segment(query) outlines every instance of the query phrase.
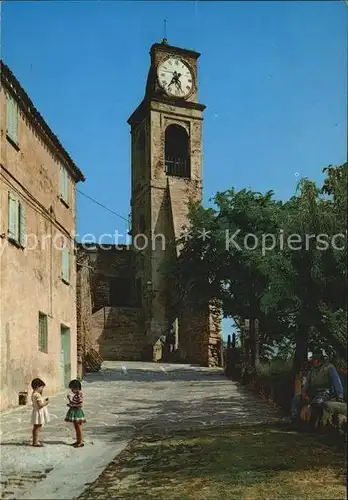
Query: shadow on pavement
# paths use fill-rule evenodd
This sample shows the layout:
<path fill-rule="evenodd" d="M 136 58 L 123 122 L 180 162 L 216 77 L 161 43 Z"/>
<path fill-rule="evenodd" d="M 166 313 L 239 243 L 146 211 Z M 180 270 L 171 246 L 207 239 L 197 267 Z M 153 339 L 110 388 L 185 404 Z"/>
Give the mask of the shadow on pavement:
<path fill-rule="evenodd" d="M 0 446 L 19 446 L 17 447 L 23 446 L 25 447 L 32 446 L 30 441 L 22 441 L 20 442 L 8 441 L 6 442 L 0 442 Z M 63 441 L 48 441 L 44 440 L 42 441 L 43 445 L 63 445 L 70 446 L 71 448 L 71 443 L 70 443 Z"/>
<path fill-rule="evenodd" d="M 130 433 L 132 429 L 138 434 L 147 434 L 153 432 L 194 428 L 215 427 L 234 424 L 246 426 L 270 422 L 274 424 L 283 421 L 283 415 L 250 395 L 245 399 L 241 393 L 227 397 L 217 396 L 185 401 L 174 399 L 155 402 L 151 400 L 139 399 L 130 399 L 129 402 L 139 402 L 139 407 L 133 408 L 128 407 L 123 410 L 110 407 L 110 414 L 116 414 L 118 418 L 127 417 L 127 424 L 122 424 L 122 420 L 106 427 L 97 425 L 93 426 L 86 426 L 86 435 L 90 433 L 99 437 L 105 436 L 109 442 L 118 441 Z"/>
<path fill-rule="evenodd" d="M 121 367 L 116 369 L 103 369 L 99 372 L 95 373 L 87 373 L 84 380 L 84 384 L 99 382 L 131 380 L 141 382 L 152 382 L 184 381 L 201 382 L 205 379 L 207 380 L 213 379 L 226 381 L 225 375 L 221 369 L 203 369 L 199 367 L 177 368 L 173 367 L 173 365 L 168 368 L 164 367 L 164 371 L 160 370 L 162 365 L 154 365 L 154 368 L 143 369 L 131 368 L 128 367 L 124 372 Z"/>

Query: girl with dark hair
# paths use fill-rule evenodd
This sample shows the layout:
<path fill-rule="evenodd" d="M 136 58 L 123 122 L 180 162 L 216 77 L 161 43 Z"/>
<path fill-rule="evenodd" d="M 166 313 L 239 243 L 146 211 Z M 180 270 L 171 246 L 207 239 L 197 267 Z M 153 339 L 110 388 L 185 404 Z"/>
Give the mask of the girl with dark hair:
<path fill-rule="evenodd" d="M 83 439 L 83 424 L 86 423 L 85 415 L 83 409 L 83 396 L 81 384 L 80 380 L 74 379 L 69 384 L 69 389 L 71 389 L 73 396 L 68 395 L 67 397 L 69 402 L 68 405 L 69 409 L 66 416 L 65 421 L 73 423 L 75 429 L 76 437 L 76 442 L 72 446 L 76 447 L 76 448 L 84 446 Z"/>
<path fill-rule="evenodd" d="M 44 399 L 42 395 L 45 384 L 41 379 L 37 378 L 32 380 L 31 385 L 33 390 L 31 398 L 33 409 L 32 411 L 31 422 L 33 426 L 32 435 L 33 443 L 32 441 L 32 446 L 37 447 L 41 447 L 43 446 L 41 442 L 39 442 L 39 434 L 43 426 L 50 421 L 48 412 L 47 408 L 48 402 L 48 398 Z"/>

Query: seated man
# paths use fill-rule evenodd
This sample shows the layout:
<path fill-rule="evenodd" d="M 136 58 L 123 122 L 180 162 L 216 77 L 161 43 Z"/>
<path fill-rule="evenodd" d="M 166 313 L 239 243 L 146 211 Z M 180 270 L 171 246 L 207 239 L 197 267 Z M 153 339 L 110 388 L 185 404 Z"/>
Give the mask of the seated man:
<path fill-rule="evenodd" d="M 343 386 L 339 375 L 334 365 L 326 361 L 324 356 L 321 350 L 314 350 L 311 361 L 311 367 L 307 375 L 307 379 L 302 389 L 301 401 L 310 403 L 310 423 L 314 426 L 316 422 L 322 418 L 323 412 L 322 403 L 331 399 L 335 398 L 339 400 L 343 400 Z"/>

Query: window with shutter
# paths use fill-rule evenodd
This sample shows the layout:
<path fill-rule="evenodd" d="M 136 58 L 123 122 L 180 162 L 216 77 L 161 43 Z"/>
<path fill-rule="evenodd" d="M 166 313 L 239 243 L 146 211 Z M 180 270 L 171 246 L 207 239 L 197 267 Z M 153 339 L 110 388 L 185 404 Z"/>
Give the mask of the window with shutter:
<path fill-rule="evenodd" d="M 44 353 L 48 353 L 48 320 L 47 315 L 43 314 L 44 313 L 39 312 L 39 322 L 38 341 L 38 345 L 39 351 L 43 352 Z"/>
<path fill-rule="evenodd" d="M 21 246 L 21 247 L 25 248 L 26 246 L 27 239 L 26 228 L 26 207 L 21 203 L 19 203 L 19 242 Z"/>
<path fill-rule="evenodd" d="M 60 168 L 60 196 L 63 202 L 67 204 L 69 203 L 69 178 L 67 170 L 62 166 Z"/>
<path fill-rule="evenodd" d="M 63 247 L 62 250 L 62 279 L 65 283 L 69 284 L 70 280 L 70 271 L 69 267 L 70 261 L 69 251 L 67 247 Z"/>
<path fill-rule="evenodd" d="M 69 178 L 68 173 L 66 169 L 64 169 L 65 173 L 64 181 L 65 183 L 65 189 L 64 187 L 65 196 L 64 200 L 68 205 L 69 203 Z"/>
<path fill-rule="evenodd" d="M 64 170 L 62 166 L 60 168 L 60 197 L 63 198 L 64 194 Z"/>
<path fill-rule="evenodd" d="M 18 143 L 18 109 L 16 101 L 10 96 L 6 94 L 6 133 L 13 143 L 17 145 Z"/>
<path fill-rule="evenodd" d="M 9 192 L 8 203 L 8 237 L 13 241 L 18 242 L 19 236 L 19 203 L 17 197 L 10 193 Z"/>
<path fill-rule="evenodd" d="M 26 209 L 25 205 L 20 202 L 17 196 L 16 196 L 9 192 L 8 201 L 8 236 L 9 240 L 18 244 L 23 248 L 25 248 L 27 239 L 26 234 Z"/>

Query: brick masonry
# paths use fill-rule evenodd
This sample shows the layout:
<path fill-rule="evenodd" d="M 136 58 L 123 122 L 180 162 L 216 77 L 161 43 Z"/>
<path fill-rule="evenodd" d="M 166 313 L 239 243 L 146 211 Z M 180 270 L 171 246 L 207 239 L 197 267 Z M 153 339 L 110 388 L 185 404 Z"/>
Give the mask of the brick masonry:
<path fill-rule="evenodd" d="M 142 358 L 142 351 L 144 336 L 139 324 L 139 310 L 135 308 L 124 308 L 104 307 L 93 314 L 92 323 L 91 339 L 93 348 L 99 352 L 103 359 L 109 361 L 118 360 L 140 361 Z"/>
<path fill-rule="evenodd" d="M 221 351 L 222 347 L 221 334 L 221 310 L 215 305 L 210 305 L 203 309 L 187 309 L 182 312 L 179 321 L 179 330 L 181 333 L 179 348 L 180 352 L 180 358 L 185 362 L 207 366 L 222 366 L 222 356 Z"/>

